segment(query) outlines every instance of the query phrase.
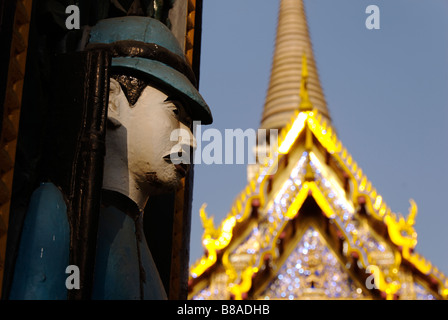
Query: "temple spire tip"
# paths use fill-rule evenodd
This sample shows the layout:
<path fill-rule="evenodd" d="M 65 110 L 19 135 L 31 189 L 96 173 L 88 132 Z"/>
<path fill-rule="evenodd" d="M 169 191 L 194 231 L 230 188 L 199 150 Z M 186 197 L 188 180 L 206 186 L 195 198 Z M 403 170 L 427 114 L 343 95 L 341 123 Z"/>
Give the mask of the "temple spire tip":
<path fill-rule="evenodd" d="M 290 121 L 291 117 L 297 109 L 303 107 L 310 108 L 311 104 L 327 121 L 331 122 L 322 88 L 320 83 L 309 33 L 303 0 L 280 0 L 279 13 L 275 46 L 269 85 L 266 96 L 260 127 L 264 129 L 281 129 Z M 304 90 L 302 78 L 306 77 L 306 86 Z M 302 101 L 302 95 L 308 95 L 307 101 Z"/>

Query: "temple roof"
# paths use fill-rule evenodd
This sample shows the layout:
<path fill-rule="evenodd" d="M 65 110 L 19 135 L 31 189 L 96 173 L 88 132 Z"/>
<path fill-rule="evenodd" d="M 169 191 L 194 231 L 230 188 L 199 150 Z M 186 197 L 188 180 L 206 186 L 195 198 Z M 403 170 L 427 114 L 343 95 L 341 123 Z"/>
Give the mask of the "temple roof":
<path fill-rule="evenodd" d="M 238 196 L 227 217 L 218 228 L 214 227 L 212 220 L 208 218 L 203 207 L 201 213 L 205 231 L 203 237 L 205 255 L 191 267 L 190 280 L 190 298 L 199 297 L 201 290 L 205 290 L 215 274 L 226 274 L 225 286 L 235 299 L 248 298 L 258 298 L 274 280 L 292 249 L 308 230 L 317 230 L 329 249 L 347 269 L 348 278 L 356 282 L 356 291 L 360 291 L 365 298 L 403 298 L 409 295 L 403 279 L 408 276 L 415 280 L 414 293 L 425 288 L 428 296 L 441 299 L 448 299 L 448 279 L 439 270 L 423 257 L 414 251 L 417 241 L 417 234 L 414 228 L 417 206 L 412 199 L 408 217 L 393 213 L 340 141 L 333 129 L 317 109 L 307 111 L 295 111 L 294 116 L 279 133 L 279 146 L 260 168 L 259 172 Z M 378 288 L 366 290 L 366 279 L 374 266 L 379 268 Z"/>

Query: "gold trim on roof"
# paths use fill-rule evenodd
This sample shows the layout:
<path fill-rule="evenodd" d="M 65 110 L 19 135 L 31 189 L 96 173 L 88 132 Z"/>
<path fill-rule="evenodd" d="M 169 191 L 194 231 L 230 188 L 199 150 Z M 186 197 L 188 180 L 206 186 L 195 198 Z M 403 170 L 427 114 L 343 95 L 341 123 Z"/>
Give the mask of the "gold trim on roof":
<path fill-rule="evenodd" d="M 374 188 L 343 145 L 338 139 L 335 132 L 326 122 L 317 110 L 304 112 L 296 112 L 291 120 L 279 134 L 279 146 L 288 138 L 289 131 L 295 128 L 294 124 L 298 121 L 303 121 L 303 125 L 295 135 L 290 147 L 296 143 L 299 135 L 308 127 L 318 141 L 337 162 L 353 183 L 354 189 L 351 195 L 351 201 L 358 206 L 362 197 L 370 215 L 377 220 L 383 222 L 387 227 L 388 234 L 397 251 L 395 258 L 394 269 L 398 268 L 403 258 L 423 274 L 429 276 L 438 283 L 441 289 L 440 295 L 448 299 L 448 279 L 428 261 L 413 251 L 417 243 L 417 235 L 414 226 L 417 209 L 415 202 L 411 199 L 411 206 L 407 220 L 400 214 L 393 213 Z M 272 157 L 249 183 L 245 190 L 238 196 L 226 219 L 222 222 L 219 233 L 220 237 L 212 238 L 209 232 L 205 232 L 203 238 L 208 240 L 202 243 L 208 252 L 208 257 L 204 257 L 191 267 L 191 274 L 194 278 L 199 277 L 217 261 L 217 250 L 224 250 L 232 240 L 234 227 L 249 217 L 252 201 L 256 199 L 263 209 L 267 197 L 265 186 L 270 176 L 271 171 L 285 154 L 275 153 Z M 335 214 L 316 184 L 312 182 L 305 182 L 304 186 L 295 199 L 292 205 L 295 209 L 299 208 L 310 191 L 318 204 L 328 217 Z M 386 283 L 382 274 L 380 289 L 386 293 L 389 300 L 401 286 L 396 282 Z M 233 285 L 230 289 L 236 298 L 241 298 L 244 291 L 240 285 Z M 348 252 L 356 252 L 360 257 L 364 257 L 366 253 L 362 252 L 362 248 L 352 245 L 348 247 Z M 259 266 L 252 266 L 242 274 L 251 277 L 258 271 Z M 345 234 L 344 227 L 339 227 L 347 240 L 351 238 L 348 244 L 353 244 L 356 239 L 356 234 L 349 237 Z M 228 274 L 235 274 L 230 264 L 225 263 Z M 364 258 L 360 258 L 363 267 L 367 268 L 369 262 Z M 292 218 L 294 213 L 292 208 L 285 216 Z M 249 278 L 242 280 L 246 289 Z"/>
<path fill-rule="evenodd" d="M 241 300 L 244 293 L 245 293 L 250 289 L 251 279 L 260 269 L 263 263 L 263 257 L 268 255 L 275 256 L 275 245 L 270 250 L 263 253 L 258 266 L 250 266 L 246 268 L 242 275 L 242 281 L 238 284 L 230 284 L 230 290 L 234 295 L 236 300 Z M 296 198 L 304 199 L 303 194 L 309 195 L 310 190 L 311 191 L 311 195 L 316 201 L 326 216 L 329 218 L 336 214 L 324 195 L 316 184 L 315 182 L 305 182 L 304 185 Z M 394 294 L 400 289 L 400 283 L 395 279 L 389 282 L 386 281 L 386 277 L 383 272 L 379 269 L 379 290 L 385 292 L 387 299 L 392 300 Z M 343 227 L 339 227 L 344 237 L 347 241 L 347 256 L 355 253 L 359 256 L 359 260 L 364 268 L 365 270 L 369 266 L 368 262 L 360 248 L 354 244 L 356 238 L 348 236 Z M 289 221 L 286 221 L 272 243 L 276 243 L 284 228 L 285 228 Z M 394 264 L 391 268 L 396 270 L 399 266 L 399 262 Z"/>

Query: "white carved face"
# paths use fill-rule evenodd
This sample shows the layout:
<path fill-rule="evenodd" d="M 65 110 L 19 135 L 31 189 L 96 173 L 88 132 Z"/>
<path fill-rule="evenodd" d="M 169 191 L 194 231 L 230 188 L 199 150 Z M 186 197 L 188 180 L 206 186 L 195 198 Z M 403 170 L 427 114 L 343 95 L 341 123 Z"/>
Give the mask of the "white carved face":
<path fill-rule="evenodd" d="M 172 164 L 171 152 L 180 146 L 185 150 L 195 146 L 195 141 L 190 129 L 191 120 L 180 102 L 173 100 L 161 91 L 148 85 L 142 92 L 138 100 L 134 106 L 130 106 L 128 101 L 118 82 L 111 78 L 108 118 L 115 128 L 109 130 L 105 140 L 109 140 L 107 146 L 110 150 L 106 149 L 106 158 L 111 156 L 111 152 L 116 153 L 115 157 L 121 157 L 118 162 L 126 163 L 131 183 L 135 182 L 135 187 L 144 192 L 149 187 L 151 193 L 175 188 L 179 183 L 181 178 L 185 176 L 189 166 L 185 164 Z M 182 139 L 181 143 L 170 140 L 172 132 L 177 129 L 187 130 L 191 139 Z M 114 168 L 108 168 L 109 172 Z M 124 176 L 121 180 L 125 180 Z"/>

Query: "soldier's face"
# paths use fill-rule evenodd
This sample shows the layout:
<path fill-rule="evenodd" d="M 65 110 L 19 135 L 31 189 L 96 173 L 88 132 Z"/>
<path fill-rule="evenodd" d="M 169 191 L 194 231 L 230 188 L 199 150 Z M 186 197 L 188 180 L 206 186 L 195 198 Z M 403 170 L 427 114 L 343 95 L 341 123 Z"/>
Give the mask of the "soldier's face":
<path fill-rule="evenodd" d="M 177 186 L 181 178 L 185 176 L 189 168 L 189 164 L 173 162 L 179 152 L 194 146 L 194 138 L 189 128 L 191 125 L 191 121 L 180 102 L 168 96 L 164 93 L 152 87 L 148 86 L 143 91 L 135 106 L 130 110 L 131 118 L 128 141 L 128 157 L 130 168 L 140 178 L 150 182 L 152 186 L 164 188 L 168 187 L 172 188 Z M 179 129 L 188 132 L 189 139 L 177 139 L 178 135 L 175 131 Z"/>
<path fill-rule="evenodd" d="M 174 164 L 173 160 L 181 148 L 185 150 L 195 146 L 195 141 L 190 129 L 191 120 L 183 107 L 180 103 L 163 92 L 148 85 L 142 92 L 136 104 L 131 107 L 128 103 L 125 109 L 120 107 L 119 121 L 126 131 L 126 148 L 123 152 L 127 158 L 129 173 L 138 184 L 143 186 L 149 184 L 155 191 L 174 188 L 178 186 L 181 178 L 185 176 L 189 168 L 189 164 Z M 120 104 L 127 103 L 126 98 L 122 92 L 116 101 Z M 175 130 L 189 133 L 187 140 L 184 133 L 183 139 L 177 139 L 178 135 Z"/>

